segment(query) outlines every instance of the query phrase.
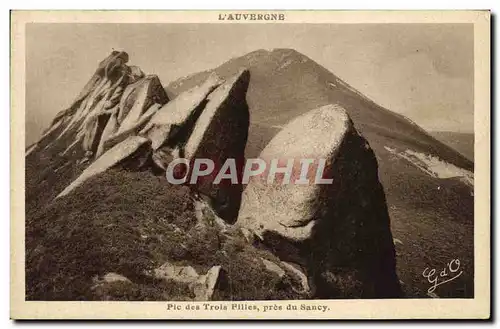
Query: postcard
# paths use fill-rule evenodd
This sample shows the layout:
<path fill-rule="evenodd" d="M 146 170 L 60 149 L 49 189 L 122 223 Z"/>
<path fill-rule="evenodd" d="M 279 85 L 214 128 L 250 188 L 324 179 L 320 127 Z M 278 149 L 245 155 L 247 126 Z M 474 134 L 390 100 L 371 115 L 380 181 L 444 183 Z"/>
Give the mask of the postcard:
<path fill-rule="evenodd" d="M 490 311 L 490 11 L 230 11 L 11 11 L 11 214 L 11 319 L 489 319 Z"/>

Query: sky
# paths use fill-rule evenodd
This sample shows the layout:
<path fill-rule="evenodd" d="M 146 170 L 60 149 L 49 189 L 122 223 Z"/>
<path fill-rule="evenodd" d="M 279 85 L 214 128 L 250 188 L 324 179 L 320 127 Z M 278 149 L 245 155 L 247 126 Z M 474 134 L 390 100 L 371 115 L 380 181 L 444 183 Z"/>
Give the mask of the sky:
<path fill-rule="evenodd" d="M 473 88 L 474 84 L 473 29 L 472 24 L 233 24 L 229 26 L 225 24 L 95 24 L 31 23 L 26 27 L 26 144 L 34 143 L 58 112 L 69 106 L 95 71 L 99 62 L 114 49 L 128 52 L 130 59 L 129 64 L 139 66 L 145 73 L 158 75 L 164 86 L 180 77 L 217 66 L 230 59 L 258 49 L 293 48 L 309 57 L 382 106 L 406 116 L 428 131 L 473 132 Z"/>

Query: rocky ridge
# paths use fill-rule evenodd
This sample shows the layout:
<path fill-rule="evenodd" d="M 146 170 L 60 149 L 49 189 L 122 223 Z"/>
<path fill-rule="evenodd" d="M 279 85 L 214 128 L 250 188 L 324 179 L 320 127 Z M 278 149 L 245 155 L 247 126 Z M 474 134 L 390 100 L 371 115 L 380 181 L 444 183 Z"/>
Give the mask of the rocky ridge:
<path fill-rule="evenodd" d="M 465 272 L 451 284 L 440 286 L 438 296 L 442 298 L 472 298 L 474 294 L 474 188 L 471 184 L 474 171 L 474 163 L 438 140 L 430 133 L 399 113 L 401 109 L 387 109 L 371 100 L 313 59 L 294 49 L 279 49 L 257 50 L 243 56 L 233 58 L 212 69 L 194 74 L 170 83 L 166 88 L 169 95 L 177 95 L 205 80 L 210 74 L 214 73 L 226 79 L 245 67 L 252 73 L 246 97 L 250 114 L 250 126 L 245 154 L 247 158 L 257 158 L 270 142 L 289 122 L 306 113 L 326 105 L 336 104 L 345 109 L 356 129 L 368 142 L 376 157 L 379 179 L 383 186 L 391 220 L 391 230 L 395 238 L 403 243 L 396 245 L 397 269 L 406 296 L 417 298 L 427 297 L 428 281 L 422 279 L 422 268 L 441 268 L 449 259 L 459 258 Z M 467 140 L 474 140 L 472 133 Z"/>
<path fill-rule="evenodd" d="M 169 163 L 178 158 L 196 159 L 207 158 L 224 162 L 228 157 L 244 163 L 250 117 L 246 96 L 251 78 L 250 71 L 243 69 L 224 79 L 213 72 L 196 85 L 170 99 L 157 76 L 144 74 L 138 67 L 128 66 L 128 53 L 115 51 L 100 63 L 94 75 L 71 106 L 57 115 L 40 140 L 27 150 L 28 176 L 48 191 L 42 196 L 37 189 L 27 195 L 27 259 L 28 273 L 27 288 L 29 299 L 170 299 L 193 300 L 237 299 L 358 298 L 398 297 L 402 295 L 395 269 L 395 254 L 385 196 L 377 175 L 377 161 L 368 143 L 356 130 L 347 112 L 340 106 L 332 104 L 317 108 L 289 123 L 269 143 L 260 155 L 261 159 L 310 157 L 327 159 L 327 173 L 335 180 L 331 186 L 279 186 L 275 183 L 251 181 L 246 188 L 241 184 L 214 184 L 209 178 L 189 186 L 173 186 L 162 180 Z M 41 265 L 51 261 L 49 251 L 54 243 L 71 245 L 70 237 L 76 233 L 65 212 L 73 208 L 75 225 L 84 219 L 83 209 L 95 205 L 88 202 L 104 202 L 116 182 L 104 184 L 99 199 L 89 199 L 103 182 L 116 175 L 136 185 L 153 179 L 155 188 L 142 195 L 139 190 L 120 191 L 119 198 L 136 200 L 136 212 L 147 204 L 147 195 L 165 197 L 162 211 L 171 214 L 170 221 L 155 223 L 160 219 L 153 216 L 155 232 L 144 232 L 149 226 L 140 221 L 142 214 L 119 220 L 119 225 L 141 231 L 119 242 L 132 253 L 149 254 L 153 248 L 167 249 L 133 266 L 125 265 L 112 254 L 115 247 L 101 225 L 117 225 L 115 215 L 96 213 L 88 225 L 99 238 L 89 249 L 73 250 L 79 257 L 93 250 L 106 260 L 93 271 L 75 274 L 62 262 L 57 269 L 65 275 L 54 280 L 52 272 Z M 65 282 L 69 278 L 82 281 L 83 288 L 75 290 Z M 51 175 L 59 171 L 61 175 L 55 184 Z M 209 257 L 199 248 L 213 250 Z M 173 208 L 180 200 L 184 205 L 182 209 Z M 168 285 L 177 287 L 174 292 L 165 290 Z M 178 219 L 187 217 L 186 222 L 179 224 Z M 69 233 L 54 232 L 55 227 Z M 255 275 L 256 284 L 247 275 Z M 128 205 L 120 200 L 119 208 Z"/>

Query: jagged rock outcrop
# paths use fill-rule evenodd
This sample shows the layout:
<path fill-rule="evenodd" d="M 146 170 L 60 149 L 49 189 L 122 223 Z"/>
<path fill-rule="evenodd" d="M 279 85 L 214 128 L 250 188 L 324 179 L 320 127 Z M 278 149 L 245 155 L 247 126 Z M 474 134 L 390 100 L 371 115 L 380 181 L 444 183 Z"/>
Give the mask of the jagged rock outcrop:
<path fill-rule="evenodd" d="M 156 150 L 165 143 L 170 146 L 174 146 L 177 143 L 185 143 L 189 132 L 206 105 L 206 97 L 218 86 L 222 83 L 222 79 L 215 74 L 211 74 L 204 83 L 189 90 L 179 95 L 156 112 L 151 119 L 140 133 L 148 137 L 152 142 L 152 149 Z"/>
<path fill-rule="evenodd" d="M 168 97 L 160 81 L 156 75 L 150 75 L 129 86 L 128 85 L 120 102 L 120 111 L 117 119 L 120 125 L 117 133 L 119 133 L 130 129 L 153 104 L 157 103 L 162 105 L 168 102 Z"/>
<path fill-rule="evenodd" d="M 91 153 L 95 159 L 114 145 L 134 134 L 128 133 L 135 127 L 138 131 L 147 120 L 140 121 L 146 112 L 151 117 L 153 113 L 147 111 L 156 103 L 163 105 L 169 100 L 163 87 L 156 75 L 145 75 L 138 67 L 126 65 L 129 59 L 127 52 L 113 51 L 107 58 L 100 63 L 97 70 L 70 107 L 58 113 L 40 140 L 46 138 L 56 130 L 58 134 L 46 145 L 46 149 L 63 139 L 67 146 L 61 155 L 80 152 L 74 152 L 78 146 L 81 153 Z M 38 143 L 28 151 L 35 151 Z M 110 137 L 114 137 L 110 142 L 106 143 Z"/>
<path fill-rule="evenodd" d="M 325 298 L 346 297 L 396 297 L 400 294 L 399 284 L 395 271 L 395 255 L 384 192 L 378 178 L 377 163 L 373 152 L 364 138 L 358 134 L 345 110 L 336 105 L 328 105 L 307 113 L 288 123 L 282 131 L 276 135 L 262 152 L 259 157 L 269 164 L 272 159 L 326 159 L 323 178 L 332 180 L 332 184 L 293 184 L 282 185 L 280 181 L 269 183 L 266 175 L 253 177 L 244 192 L 238 220 L 238 224 L 254 231 L 266 242 L 281 245 L 286 251 L 283 256 L 291 258 L 291 249 L 299 255 L 308 255 L 305 264 L 310 272 L 318 294 Z M 295 179 L 300 171 L 300 164 L 293 169 Z"/>
<path fill-rule="evenodd" d="M 183 78 L 166 89 L 176 97 L 169 100 L 158 78 L 128 64 L 129 58 L 126 52 L 114 52 L 100 63 L 95 73 L 70 107 L 58 113 L 39 141 L 26 150 L 27 294 L 31 299 L 192 300 L 210 287 L 214 281 L 197 274 L 186 286 L 177 280 L 144 277 L 144 271 L 151 271 L 167 261 L 203 273 L 220 266 L 228 276 L 228 285 L 200 300 L 223 299 L 227 300 L 368 297 L 393 297 L 400 294 L 394 267 L 394 242 L 398 245 L 399 276 L 406 282 L 405 293 L 412 297 L 426 296 L 427 287 L 419 268 L 439 264 L 444 256 L 457 257 L 457 249 L 464 268 L 473 266 L 473 201 L 470 178 L 465 189 L 454 173 L 463 169 L 472 172 L 473 166 L 439 144 L 419 128 L 401 116 L 380 107 L 313 61 L 294 51 L 277 49 L 272 51 L 260 51 L 229 61 L 218 68 Z M 256 157 L 275 135 L 261 156 L 268 164 L 275 157 L 283 167 L 289 158 L 295 158 L 293 180 L 300 171 L 299 158 L 326 158 L 326 178 L 334 179 L 331 185 L 312 184 L 289 186 L 266 183 L 266 173 L 252 179 L 245 192 L 237 225 L 232 225 L 240 207 L 242 185 L 223 184 L 217 186 L 210 183 L 227 158 L 237 158 L 239 175 L 245 147 L 248 156 Z M 166 183 L 165 172 L 170 162 L 177 158 L 210 158 L 217 167 L 212 175 L 200 178 L 196 186 L 176 186 Z M 452 285 L 442 286 L 442 297 L 473 297 L 473 271 L 465 271 Z M 396 239 L 391 239 L 384 193 L 377 176 L 377 170 L 385 187 Z M 286 125 L 287 121 L 320 106 L 339 103 L 346 111 L 332 105 L 309 113 Z M 422 234 L 444 237 L 423 243 L 414 236 Z M 435 157 L 454 165 L 443 174 Z M 461 236 L 459 244 L 440 244 L 443 239 L 451 239 Z M 247 100 L 250 107 L 252 123 L 249 138 Z M 251 69 L 252 83 L 248 89 L 249 72 L 240 68 Z M 84 293 L 95 284 L 93 297 Z M 200 196 L 203 201 L 191 202 L 192 195 Z M 356 131 L 360 131 L 370 142 L 369 146 Z"/>
<path fill-rule="evenodd" d="M 347 133 L 353 129 L 350 119 L 343 109 L 333 105 L 328 105 L 312 111 L 290 122 L 279 134 L 275 136 L 258 157 L 267 163 L 266 170 L 262 176 L 253 176 L 244 192 L 241 210 L 239 216 L 239 223 L 259 233 L 266 231 L 272 231 L 295 241 L 302 241 L 310 237 L 315 220 L 330 207 L 328 203 L 317 198 L 328 196 L 324 191 L 334 187 L 328 184 L 321 185 L 315 183 L 315 174 L 314 165 L 318 164 L 319 160 L 325 159 L 327 163 L 324 171 L 329 177 L 330 168 Z M 290 184 L 283 184 L 278 179 L 273 183 L 269 183 L 268 179 L 269 169 L 272 161 L 277 161 L 282 166 L 283 159 L 287 161 L 293 160 L 292 175 L 290 179 Z M 295 184 L 301 171 L 300 159 L 310 159 L 314 161 L 308 170 L 305 184 Z"/>
<path fill-rule="evenodd" d="M 218 185 L 211 182 L 227 158 L 235 159 L 239 172 L 243 163 L 249 124 L 249 117 L 246 95 L 249 82 L 249 71 L 244 70 L 224 82 L 217 74 L 210 75 L 201 83 L 170 101 L 157 75 L 146 75 L 138 67 L 126 65 L 129 59 L 127 52 L 114 51 L 100 63 L 95 73 L 71 106 L 57 115 L 42 138 L 47 138 L 52 133 L 56 134 L 48 143 L 44 143 L 46 149 L 56 144 L 58 149 L 63 148 L 58 154 L 73 159 L 63 165 L 70 174 L 66 175 L 71 182 L 57 197 L 64 196 L 87 179 L 120 163 L 126 167 L 135 170 L 147 164 L 155 174 L 165 172 L 171 160 L 182 157 L 193 163 L 197 158 L 212 159 L 217 166 L 213 175 L 199 178 L 197 184 L 191 184 L 192 189 L 207 196 L 218 215 L 228 222 L 236 221 L 243 185 L 234 185 L 224 181 Z M 27 155 L 36 150 L 39 144 L 35 144 L 27 150 Z M 80 166 L 75 171 L 73 165 Z"/>
<path fill-rule="evenodd" d="M 103 154 L 105 150 L 105 142 L 109 140 L 114 134 L 117 130 L 118 130 L 119 126 L 117 117 L 120 109 L 116 108 L 110 113 L 110 116 L 103 130 L 96 153 L 96 158 Z"/>
<path fill-rule="evenodd" d="M 190 161 L 191 171 L 186 173 L 189 182 L 193 174 L 192 165 L 196 159 L 210 159 L 216 164 L 212 174 L 200 177 L 190 187 L 206 201 L 193 204 L 198 222 L 189 232 L 195 236 L 207 236 L 207 230 L 215 228 L 227 240 L 230 228 L 226 223 L 233 223 L 238 219 L 238 233 L 248 245 L 271 244 L 280 261 L 257 257 L 263 268 L 279 281 L 291 280 L 290 289 L 301 295 L 311 295 L 312 287 L 323 297 L 395 297 L 399 292 L 394 266 L 394 249 L 383 191 L 377 177 L 377 163 L 372 151 L 364 139 L 358 134 L 345 110 L 338 106 L 328 105 L 308 113 L 292 121 L 269 143 L 259 157 L 269 165 L 274 160 L 295 159 L 293 178 L 300 172 L 300 159 L 326 159 L 323 178 L 333 178 L 333 184 L 288 184 L 270 183 L 261 176 L 252 178 L 245 191 L 242 203 L 242 168 L 249 127 L 249 115 L 246 97 L 250 76 L 249 70 L 243 70 L 224 81 L 216 74 L 210 75 L 204 82 L 169 100 L 157 76 L 144 74 L 139 68 L 127 66 L 128 54 L 114 51 L 99 67 L 95 74 L 70 108 L 60 113 L 46 132 L 46 136 L 57 131 L 58 138 L 70 136 L 64 154 L 79 146 L 85 157 L 75 163 L 88 167 L 56 197 L 65 196 L 92 177 L 118 165 L 134 172 L 147 166 L 165 171 L 173 159 L 183 157 Z M 155 271 L 155 276 L 188 284 L 195 295 L 195 300 L 209 300 L 222 268 L 215 266 L 205 275 L 200 275 L 190 266 L 177 267 L 168 263 Z M 236 185 L 229 179 L 214 185 L 214 179 L 228 159 L 233 159 L 239 177 Z M 213 219 L 210 225 L 203 219 L 208 216 Z M 318 162 L 313 162 L 312 169 L 318 168 Z"/>
<path fill-rule="evenodd" d="M 212 159 L 216 165 L 212 175 L 199 178 L 196 185 L 198 190 L 211 198 L 213 207 L 221 218 L 230 223 L 236 220 L 239 208 L 243 188 L 241 184 L 233 184 L 226 179 L 217 184 L 212 184 L 218 172 L 227 159 L 234 159 L 237 171 L 241 173 L 241 167 L 244 162 L 244 152 L 248 135 L 249 119 L 248 106 L 246 102 L 246 92 L 249 84 L 250 74 L 248 70 L 243 70 L 214 90 L 208 97 L 208 102 L 198 119 L 182 151 L 184 157 L 191 160 L 198 159 Z"/>
<path fill-rule="evenodd" d="M 142 128 L 163 104 L 167 103 L 169 99 L 156 75 L 149 75 L 128 86 L 123 93 L 119 104 L 111 114 L 111 118 L 106 121 L 106 125 L 99 141 L 96 156 L 97 157 L 110 148 L 130 136 L 137 135 Z"/>
<path fill-rule="evenodd" d="M 122 73 L 129 72 L 133 74 L 126 77 L 136 79 L 143 77 L 140 75 L 138 76 L 132 73 L 126 65 L 129 59 L 128 53 L 122 51 L 113 51 L 109 56 L 99 63 L 97 70 L 78 96 L 70 109 L 76 109 L 73 107 L 83 101 L 93 91 L 98 90 L 97 86 L 102 85 L 109 79 L 116 81 L 123 77 Z M 67 110 L 62 112 L 55 117 L 54 122 L 67 115 Z"/>
<path fill-rule="evenodd" d="M 112 112 L 105 108 L 102 112 L 90 115 L 89 114 L 89 119 L 83 129 L 83 136 L 82 147 L 84 151 L 93 153 L 97 151 L 101 138 L 107 123 L 110 117 Z"/>
<path fill-rule="evenodd" d="M 133 123 L 129 125 L 128 129 L 118 129 L 119 126 L 117 120 L 116 116 L 114 116 L 109 120 L 107 125 L 103 133 L 96 155 L 97 158 L 103 153 L 115 145 L 121 142 L 130 136 L 137 135 L 141 129 L 151 118 L 159 109 L 162 105 L 155 103 Z"/>
<path fill-rule="evenodd" d="M 116 145 L 100 157 L 87 168 L 83 172 L 80 176 L 61 192 L 57 197 L 58 198 L 66 195 L 90 178 L 127 160 L 130 163 L 124 164 L 130 167 L 140 167 L 144 162 L 144 153 L 149 153 L 150 141 L 145 138 L 138 136 L 131 136 L 122 142 Z M 138 163 L 134 163 L 134 160 L 138 160 Z"/>
<path fill-rule="evenodd" d="M 206 158 L 214 161 L 218 167 L 228 158 L 237 159 L 240 166 L 243 162 L 249 123 L 248 107 L 245 100 L 249 79 L 249 71 L 243 71 L 225 82 L 217 74 L 212 74 L 202 83 L 179 95 L 170 101 L 157 76 L 144 74 L 139 68 L 127 66 L 128 56 L 125 52 L 114 52 L 101 63 L 94 76 L 79 96 L 71 108 L 58 115 L 57 125 L 65 125 L 56 140 L 73 132 L 65 149 L 61 154 L 84 154 L 84 158 L 76 161 L 80 165 L 102 157 L 105 160 L 96 161 L 75 181 L 58 195 L 65 195 L 83 180 L 115 165 L 114 159 L 117 155 L 120 161 L 124 160 L 124 155 L 132 157 L 132 153 L 128 154 L 126 144 L 140 139 L 129 139 L 135 135 L 147 140 L 151 152 L 142 152 L 143 158 L 140 163 L 149 163 L 153 172 L 166 171 L 169 163 L 176 158 L 185 157 L 192 161 L 197 158 Z M 219 186 L 211 184 L 206 177 L 201 177 L 199 183 L 192 186 L 195 190 L 210 197 L 217 213 L 228 222 L 234 222 L 237 216 L 242 189 L 241 185 L 224 184 Z M 80 152 L 72 152 L 80 144 Z"/>

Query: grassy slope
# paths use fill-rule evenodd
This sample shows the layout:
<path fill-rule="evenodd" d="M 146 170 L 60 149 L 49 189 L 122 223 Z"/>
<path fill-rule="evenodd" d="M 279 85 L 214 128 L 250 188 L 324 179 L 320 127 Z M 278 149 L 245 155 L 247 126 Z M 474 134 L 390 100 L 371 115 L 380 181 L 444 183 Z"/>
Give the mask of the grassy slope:
<path fill-rule="evenodd" d="M 254 248 L 246 243 L 240 232 L 236 230 L 223 234 L 215 227 L 197 228 L 192 198 L 187 187 L 169 185 L 164 177 L 155 176 L 148 172 L 131 172 L 123 170 L 111 170 L 92 178 L 66 197 L 42 205 L 28 214 L 26 226 L 26 291 L 28 300 L 161 300 L 183 300 L 192 297 L 186 286 L 177 283 L 151 279 L 143 273 L 168 261 L 182 265 L 193 265 L 200 273 L 204 273 L 212 266 L 220 264 L 228 276 L 215 298 L 220 300 L 297 299 L 302 297 L 290 290 L 286 283 L 273 274 L 265 270 L 264 266 L 257 260 L 261 257 L 274 261 L 278 261 L 270 252 Z M 130 279 L 132 283 L 117 282 L 92 290 L 92 278 L 109 272 L 119 273 Z"/>
<path fill-rule="evenodd" d="M 398 273 L 405 286 L 407 296 L 424 297 L 429 286 L 420 273 L 427 267 L 441 267 L 454 258 L 460 258 L 464 272 L 460 279 L 438 288 L 435 293 L 444 297 L 473 297 L 473 197 L 470 190 L 454 179 L 440 180 L 430 177 L 413 166 L 387 152 L 383 146 L 394 147 L 400 150 L 409 149 L 436 156 L 459 167 L 473 170 L 473 163 L 450 147 L 439 141 L 403 117 L 379 106 L 342 85 L 332 73 L 293 50 L 278 50 L 271 52 L 260 50 L 239 58 L 234 58 L 214 70 L 223 77 L 227 77 L 244 67 L 250 68 L 251 79 L 247 97 L 250 109 L 251 124 L 246 152 L 246 157 L 256 157 L 270 139 L 279 131 L 279 127 L 298 115 L 328 103 L 338 103 L 346 108 L 353 120 L 357 129 L 366 137 L 377 156 L 380 179 L 385 189 L 392 222 L 393 235 L 404 243 L 398 246 Z M 183 80 L 180 86 L 175 82 L 168 86 L 169 93 L 175 94 L 202 82 L 210 72 L 201 72 Z M 294 60 L 292 64 L 282 68 L 282 63 L 290 59 Z"/>
<path fill-rule="evenodd" d="M 185 211 L 184 191 L 168 190 L 169 194 L 161 193 L 159 189 L 164 187 L 157 182 L 157 177 L 145 173 L 132 176 L 122 172 L 111 172 L 91 179 L 69 196 L 50 203 L 33 214 L 26 226 L 27 272 L 27 291 L 29 296 L 35 299 L 92 299 L 88 295 L 91 276 L 108 272 L 117 272 L 132 279 L 140 277 L 140 271 L 151 267 L 154 261 L 161 262 L 165 249 L 175 251 L 174 245 L 183 238 L 174 234 L 172 229 L 168 230 L 163 227 L 168 223 L 177 223 L 181 227 L 185 227 L 195 222 L 193 212 Z M 170 233 L 164 242 L 170 244 L 168 249 L 158 244 L 158 239 L 162 239 L 161 233 Z M 143 234 L 149 238 L 142 239 Z M 168 209 L 164 206 L 168 201 Z"/>

